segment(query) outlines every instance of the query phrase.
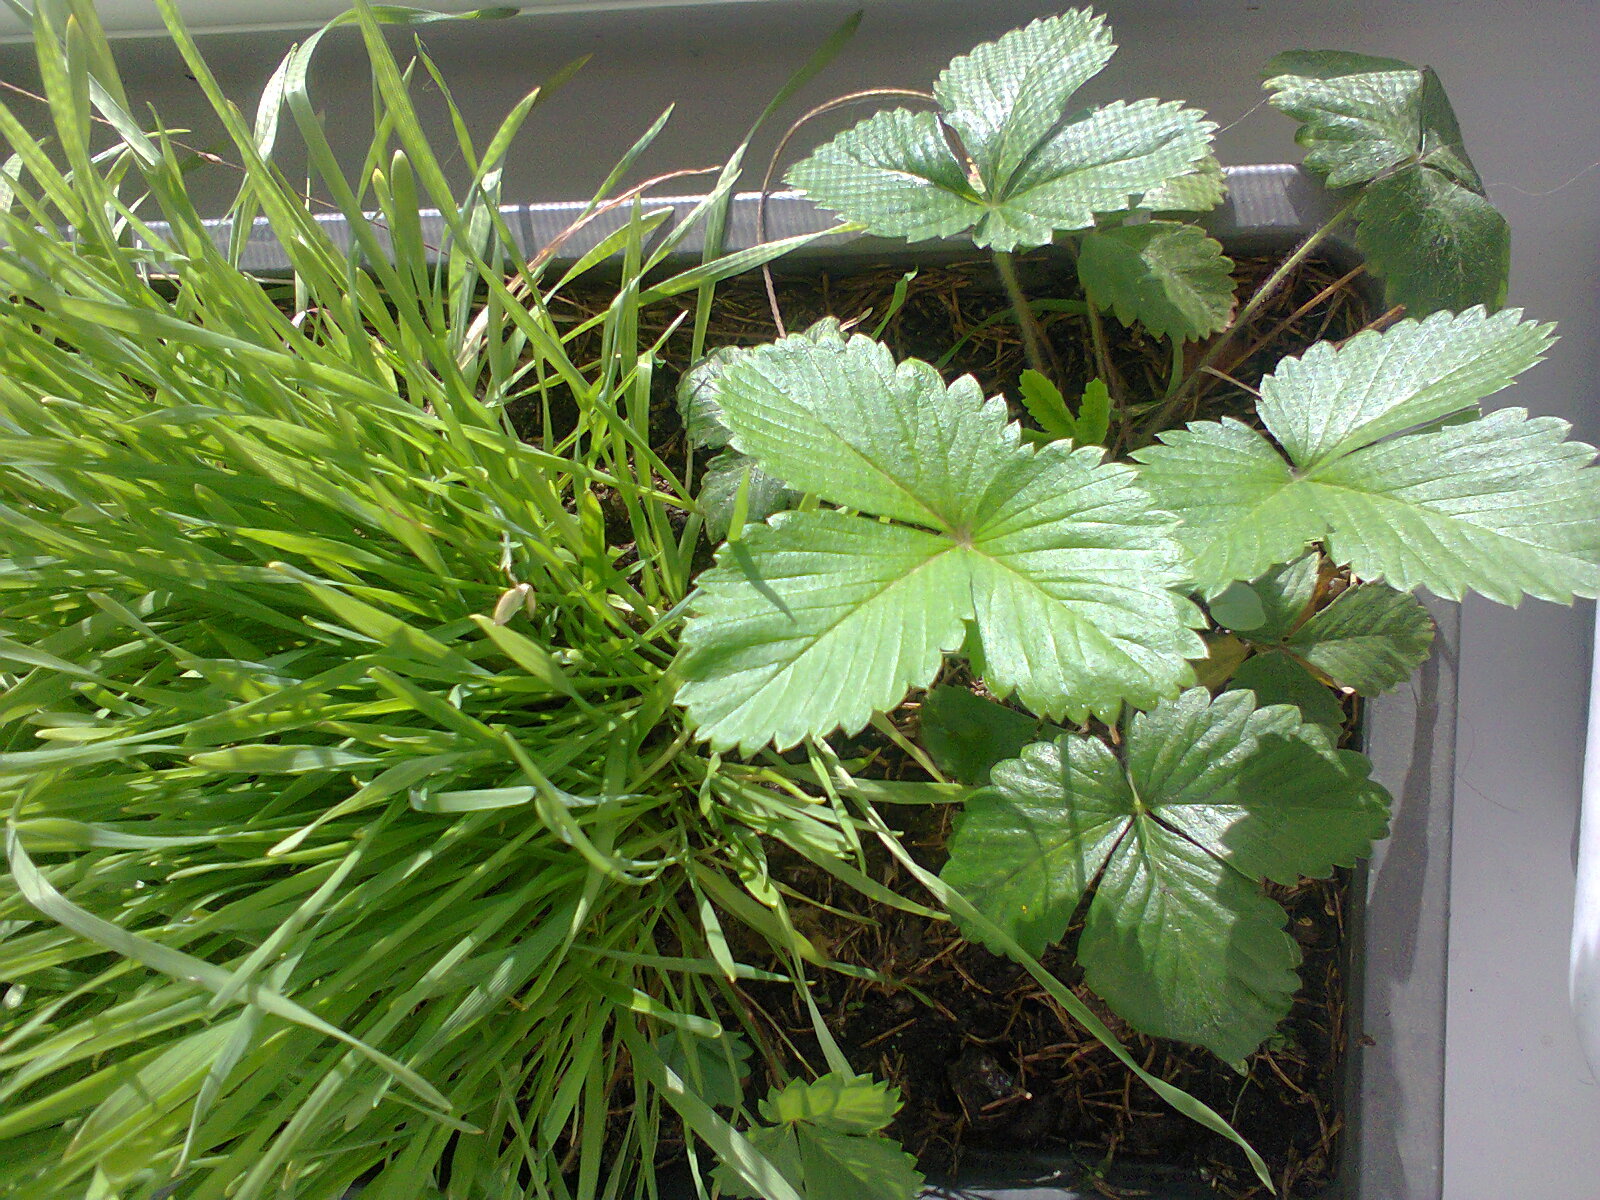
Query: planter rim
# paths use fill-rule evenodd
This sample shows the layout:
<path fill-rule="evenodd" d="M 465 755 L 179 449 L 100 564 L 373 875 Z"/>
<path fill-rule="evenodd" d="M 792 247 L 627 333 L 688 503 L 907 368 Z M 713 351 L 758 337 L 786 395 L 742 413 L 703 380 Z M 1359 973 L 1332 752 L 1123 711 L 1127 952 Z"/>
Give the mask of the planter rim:
<path fill-rule="evenodd" d="M 1247 249 L 1268 247 L 1300 236 L 1328 220 L 1335 208 L 1322 184 L 1301 168 L 1287 163 L 1226 167 L 1227 197 L 1202 222 L 1215 237 Z M 556 245 L 551 262 L 568 266 L 628 223 L 627 205 L 597 213 L 570 235 L 567 230 L 593 206 L 586 201 L 501 205 L 499 212 L 525 260 Z M 903 240 L 829 233 L 785 257 L 785 261 L 814 261 L 821 257 L 854 260 L 906 254 L 973 253 L 971 242 L 957 239 L 913 247 Z M 768 241 L 831 229 L 838 220 L 793 190 L 767 194 L 765 221 Z M 242 270 L 268 276 L 288 273 L 292 264 L 265 217 L 255 218 L 238 262 Z M 735 250 L 756 245 L 758 192 L 736 193 L 729 210 L 724 249 Z M 641 200 L 645 214 L 671 210 L 674 225 L 705 201 L 705 195 L 678 195 Z M 312 218 L 337 246 L 348 249 L 354 241 L 349 222 L 341 213 L 317 213 Z M 448 227 L 437 208 L 418 211 L 422 235 L 428 247 L 440 247 L 448 239 Z M 705 248 L 703 226 L 691 231 L 667 259 L 681 265 L 700 260 Z M 224 217 L 203 222 L 215 245 L 225 251 L 233 235 L 234 220 Z M 1325 245 L 1354 258 L 1354 245 L 1336 234 Z M 154 220 L 148 226 L 158 237 L 169 237 L 170 225 Z M 388 248 L 387 231 L 379 224 L 373 229 L 380 244 Z"/>

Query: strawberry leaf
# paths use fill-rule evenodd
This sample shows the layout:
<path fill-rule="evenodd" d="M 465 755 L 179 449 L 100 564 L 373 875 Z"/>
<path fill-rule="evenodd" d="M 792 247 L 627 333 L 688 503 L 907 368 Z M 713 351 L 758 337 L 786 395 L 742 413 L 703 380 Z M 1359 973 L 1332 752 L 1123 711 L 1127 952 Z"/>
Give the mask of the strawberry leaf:
<path fill-rule="evenodd" d="M 1427 657 L 1433 640 L 1434 626 L 1427 612 L 1414 597 L 1379 583 L 1365 583 L 1342 592 L 1329 606 L 1314 615 L 1287 640 L 1287 648 L 1335 681 L 1365 696 L 1375 696 L 1405 682 Z"/>
<path fill-rule="evenodd" d="M 1153 221 L 1094 230 L 1084 236 L 1078 260 L 1078 273 L 1089 300 L 1101 309 L 1111 309 L 1124 326 L 1139 325 L 1157 336 L 1182 340 L 1198 340 L 1226 327 L 1234 307 L 1233 262 L 1223 254 L 1221 245 L 1194 225 L 1168 221 Z"/>
<path fill-rule="evenodd" d="M 1118 1012 L 1149 1031 L 1203 1044 L 1234 1062 L 1260 1042 L 1288 1009 L 1296 951 L 1282 931 L 1283 913 L 1259 892 L 1262 877 L 1285 883 L 1304 875 L 1324 875 L 1366 853 L 1387 826 L 1385 794 L 1367 779 L 1369 765 L 1360 754 L 1335 749 L 1326 734 L 1289 706 L 1258 707 L 1250 691 L 1227 691 L 1213 700 L 1198 687 L 1129 721 L 1122 761 L 1098 738 L 1070 735 L 1028 746 L 1019 758 L 994 767 L 991 786 L 972 796 L 956 829 L 942 877 L 1033 955 L 1063 935 L 1086 890 L 1099 879 L 1079 949 L 1088 981 Z"/>
<path fill-rule="evenodd" d="M 1302 123 L 1296 139 L 1308 147 L 1306 166 L 1324 175 L 1329 187 L 1366 184 L 1358 209 L 1358 242 L 1373 273 L 1384 279 L 1386 301 L 1418 316 L 1482 305 L 1492 309 L 1504 302 L 1509 270 L 1509 228 L 1486 196 L 1481 181 L 1464 148 L 1456 118 L 1434 71 L 1395 60 L 1332 52 L 1297 52 L 1279 56 L 1267 67 L 1273 104 Z"/>
<path fill-rule="evenodd" d="M 750 1130 L 745 1135 L 799 1193 L 811 1200 L 912 1200 L 921 1190 L 923 1179 L 912 1156 L 882 1133 L 902 1105 L 897 1089 L 867 1077 L 833 1073 L 810 1083 L 795 1081 L 773 1089 L 760 1106 L 763 1118 L 772 1124 Z M 732 1170 L 720 1165 L 714 1174 L 718 1185 L 730 1195 L 761 1200 Z"/>
<path fill-rule="evenodd" d="M 1355 337 L 1338 350 L 1321 344 L 1263 380 L 1258 414 L 1277 444 L 1236 420 L 1195 423 L 1134 454 L 1146 466 L 1141 481 L 1160 506 L 1181 516 L 1180 537 L 1191 550 L 1194 580 L 1208 596 L 1298 556 L 1311 541 L 1323 540 L 1332 558 L 1365 579 L 1383 579 L 1402 592 L 1421 587 L 1453 600 L 1472 590 L 1509 605 L 1528 595 L 1561 602 L 1600 591 L 1600 476 L 1591 467 L 1593 448 L 1563 439 L 1570 426 L 1511 408 L 1478 418 L 1477 399 L 1503 387 L 1536 360 L 1549 341 L 1549 327 L 1521 321 L 1515 309 L 1489 316 L 1477 308 L 1456 316 L 1441 314 Z"/>
<path fill-rule="evenodd" d="M 1167 208 L 1193 207 L 1221 194 L 1209 144 L 1214 125 L 1179 104 L 1145 100 L 1074 112 L 1071 101 L 1081 85 L 1101 69 L 1115 49 L 1103 19 L 1083 9 L 1035 21 L 950 62 L 933 87 L 940 113 L 893 110 L 877 114 L 834 138 L 788 172 L 788 181 L 818 203 L 879 234 L 923 241 L 971 230 L 974 243 L 1001 251 L 1047 244 L 1057 230 L 1090 229 L 1097 213 L 1130 211 L 1149 193 Z M 959 139 L 972 170 L 950 147 L 947 131 Z"/>
<path fill-rule="evenodd" d="M 1195 607 L 1171 590 L 1181 572 L 1168 516 L 1153 509 L 1125 465 L 1101 463 L 1101 450 L 1025 446 L 1001 399 L 985 400 L 970 376 L 946 387 L 930 366 L 913 360 L 896 366 L 886 348 L 864 337 L 820 342 L 799 336 L 747 351 L 724 374 L 717 398 L 733 446 L 793 489 L 899 523 L 832 511 L 781 514 L 718 554 L 717 567 L 702 578 L 684 636 L 683 685 L 677 695 L 704 737 L 718 747 L 788 746 L 841 726 L 850 732 L 932 680 L 942 655 L 964 644 L 963 623 L 972 622 L 975 657 L 996 695 L 1016 694 L 1029 709 L 1048 717 L 1114 716 L 1124 702 L 1146 708 L 1193 679 L 1186 659 L 1203 653 Z"/>

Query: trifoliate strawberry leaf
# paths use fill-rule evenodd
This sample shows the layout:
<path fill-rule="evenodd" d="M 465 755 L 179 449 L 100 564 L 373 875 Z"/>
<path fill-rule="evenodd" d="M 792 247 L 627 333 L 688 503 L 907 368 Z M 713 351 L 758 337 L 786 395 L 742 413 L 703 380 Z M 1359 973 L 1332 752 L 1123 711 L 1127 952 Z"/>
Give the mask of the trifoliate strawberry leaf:
<path fill-rule="evenodd" d="M 1130 720 L 1121 761 L 1099 738 L 1071 735 L 1027 747 L 1019 758 L 994 767 L 991 785 L 971 798 L 952 838 L 943 878 L 1034 955 L 1063 935 L 1088 886 L 1100 878 L 1080 948 L 1088 982 L 1125 1017 L 1161 1022 L 1161 1033 L 1206 1045 L 1232 1062 L 1256 1045 L 1288 1009 L 1295 953 L 1282 931 L 1283 917 L 1258 891 L 1261 878 L 1284 882 L 1351 864 L 1385 830 L 1387 805 L 1362 755 L 1335 749 L 1325 732 L 1287 706 L 1257 707 L 1250 691 L 1226 691 L 1214 700 L 1201 688 Z M 1137 922 L 1113 910 L 1135 903 L 1189 914 L 1182 920 Z M 1139 1000 L 1135 978 L 1167 1000 L 1152 1007 Z"/>
<path fill-rule="evenodd" d="M 1288 649 L 1335 681 L 1369 698 L 1404 683 L 1427 657 L 1434 637 L 1434 625 L 1425 608 L 1411 595 L 1379 583 L 1365 583 L 1342 592 L 1329 606 L 1316 613 L 1287 640 Z"/>
<path fill-rule="evenodd" d="M 954 129 L 977 168 L 988 194 L 1000 194 L 1015 172 L 1059 125 L 1076 91 L 1106 65 L 1116 48 L 1104 17 L 1084 8 L 1035 21 L 953 59 L 939 76 L 932 90 L 942 109 L 944 120 Z"/>
<path fill-rule="evenodd" d="M 1509 267 L 1509 229 L 1484 193 L 1482 183 L 1464 148 L 1457 121 L 1434 71 L 1397 61 L 1330 52 L 1298 52 L 1278 56 L 1266 70 L 1273 104 L 1302 123 L 1296 139 L 1308 147 L 1306 166 L 1325 175 L 1330 188 L 1367 183 L 1358 211 L 1358 240 L 1371 270 L 1385 281 L 1386 301 L 1418 317 L 1436 311 L 1460 311 L 1478 303 L 1494 309 L 1504 301 Z"/>
<path fill-rule="evenodd" d="M 1370 181 L 1399 166 L 1422 162 L 1475 189 L 1482 185 L 1463 147 L 1460 128 L 1434 71 L 1399 61 L 1332 52 L 1292 51 L 1272 59 L 1265 71 L 1272 104 L 1302 124 L 1295 139 L 1307 148 L 1306 167 L 1324 176 L 1330 188 Z"/>
<path fill-rule="evenodd" d="M 1102 309 L 1111 309 L 1124 326 L 1139 325 L 1158 336 L 1182 340 L 1201 339 L 1226 327 L 1234 308 L 1233 264 L 1223 253 L 1221 244 L 1192 224 L 1160 220 L 1093 230 L 1083 237 L 1078 260 L 1078 275 L 1090 302 Z"/>
<path fill-rule="evenodd" d="M 772 1124 L 747 1131 L 746 1136 L 798 1192 L 813 1200 L 914 1200 L 924 1183 L 913 1157 L 882 1133 L 901 1106 L 898 1090 L 865 1076 L 847 1076 L 834 1073 L 810 1083 L 795 1081 L 774 1089 L 760 1105 L 763 1118 Z M 730 1195 L 760 1200 L 742 1179 L 724 1166 L 714 1173 L 718 1185 Z"/>
<path fill-rule="evenodd" d="M 727 538 L 740 489 L 745 489 L 745 521 L 758 522 L 795 504 L 800 495 L 759 469 L 753 459 L 734 451 L 725 451 L 707 464 L 701 483 L 699 502 L 705 518 L 707 532 L 715 539 Z"/>
<path fill-rule="evenodd" d="M 930 690 L 919 710 L 922 743 L 941 769 L 964 784 L 977 785 L 988 784 L 991 769 L 999 762 L 1018 756 L 1025 746 L 1039 737 L 1042 721 L 956 686 L 940 686 Z"/>
<path fill-rule="evenodd" d="M 795 337 L 746 352 L 725 374 L 718 396 L 732 445 L 796 490 L 905 524 L 840 513 L 780 514 L 719 554 L 717 568 L 703 576 L 684 636 L 683 684 L 678 695 L 702 735 L 719 748 L 791 744 L 841 726 L 850 732 L 931 680 L 942 654 L 962 645 L 964 621 L 973 622 L 985 679 L 999 696 L 1014 693 L 1032 710 L 1048 717 L 1113 716 L 1124 702 L 1147 707 L 1193 678 L 1185 660 L 1200 653 L 1197 609 L 1170 590 L 1182 571 L 1168 521 L 1133 484 L 1129 467 L 1102 463 L 1100 450 L 1025 446 L 1001 399 L 985 400 L 969 376 L 946 388 L 932 368 L 914 360 L 895 366 L 887 348 L 859 335 L 842 344 Z"/>
<path fill-rule="evenodd" d="M 1272 705 L 1294 705 L 1306 722 L 1338 729 L 1344 722 L 1343 710 L 1328 688 L 1308 671 L 1306 667 L 1284 652 L 1269 648 L 1252 655 L 1237 668 L 1228 683 L 1229 689 L 1246 690 L 1254 693 L 1258 707 Z"/>
<path fill-rule="evenodd" d="M 1314 540 L 1325 541 L 1331 558 L 1365 579 L 1383 579 L 1404 592 L 1421 587 L 1455 600 L 1470 589 L 1509 605 L 1526 595 L 1562 602 L 1600 590 L 1600 475 L 1591 469 L 1592 447 L 1564 440 L 1568 425 L 1511 408 L 1471 420 L 1478 398 L 1497 390 L 1535 361 L 1549 340 L 1549 327 L 1519 321 L 1515 310 L 1489 316 L 1473 310 L 1400 323 L 1385 332 L 1358 335 L 1339 349 L 1320 344 L 1302 358 L 1285 360 L 1262 384 L 1258 413 L 1282 452 L 1265 435 L 1234 420 L 1195 423 L 1134 454 L 1146 466 L 1141 481 L 1161 506 L 1183 518 L 1180 535 L 1192 553 L 1193 578 L 1206 595 L 1296 557 Z"/>
<path fill-rule="evenodd" d="M 1103 19 L 1083 9 L 1035 21 L 952 61 L 934 85 L 939 114 L 893 110 L 875 115 L 833 139 L 787 173 L 788 181 L 817 203 L 867 226 L 870 232 L 916 240 L 948 236 L 971 228 L 974 243 L 1001 251 L 1047 244 L 1057 230 L 1089 229 L 1096 213 L 1130 211 L 1143 197 L 1179 180 L 1207 174 L 1180 187 L 1164 202 L 1191 203 L 1215 186 L 1209 175 L 1211 124 L 1198 112 L 1148 99 L 1074 113 L 1071 99 L 1081 84 L 1100 70 L 1114 49 Z M 950 149 L 946 130 L 959 139 L 971 168 Z"/>

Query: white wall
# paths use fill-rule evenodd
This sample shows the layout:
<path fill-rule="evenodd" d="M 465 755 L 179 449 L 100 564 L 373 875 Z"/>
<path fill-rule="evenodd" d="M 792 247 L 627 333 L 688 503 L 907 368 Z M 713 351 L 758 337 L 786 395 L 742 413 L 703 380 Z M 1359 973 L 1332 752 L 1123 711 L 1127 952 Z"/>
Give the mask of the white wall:
<path fill-rule="evenodd" d="M 1449 1012 L 1446 1178 L 1447 1200 L 1591 1200 L 1600 1193 L 1600 1088 L 1580 1056 L 1567 1009 L 1565 969 L 1592 615 L 1535 603 L 1515 612 L 1470 602 L 1465 611 Z M 1259 103 L 1257 71 L 1272 52 L 1298 46 L 1350 48 L 1432 64 L 1450 92 L 1478 166 L 1514 229 L 1513 301 L 1562 327 L 1552 358 L 1499 401 L 1567 417 L 1589 441 L 1600 437 L 1600 295 L 1600 170 L 1583 170 L 1600 159 L 1600 5 L 1574 0 L 1294 3 L 1284 0 L 1107 1 L 1123 51 L 1092 89 L 1096 97 L 1156 94 L 1204 106 L 1227 127 L 1218 139 L 1224 161 L 1243 163 L 1296 158 L 1289 121 Z M 644 171 L 717 162 L 772 91 L 855 2 L 793 0 L 649 14 L 546 16 L 509 26 L 440 29 L 425 38 L 480 130 L 533 82 L 579 53 L 594 53 L 592 64 L 536 117 L 509 179 L 512 200 L 587 196 L 612 161 L 668 102 L 679 103 L 673 122 Z M 948 56 L 1055 7 L 1032 0 L 869 0 L 861 34 L 796 106 L 875 82 L 925 86 Z M 194 86 L 160 46 L 128 42 L 124 57 L 132 82 L 176 121 L 196 111 Z M 318 84 L 335 136 L 354 130 L 367 109 L 351 37 L 331 44 Z M 207 41 L 219 72 L 250 103 L 287 39 L 224 37 Z M 29 85 L 32 71 L 19 47 L 0 47 L 0 78 Z"/>

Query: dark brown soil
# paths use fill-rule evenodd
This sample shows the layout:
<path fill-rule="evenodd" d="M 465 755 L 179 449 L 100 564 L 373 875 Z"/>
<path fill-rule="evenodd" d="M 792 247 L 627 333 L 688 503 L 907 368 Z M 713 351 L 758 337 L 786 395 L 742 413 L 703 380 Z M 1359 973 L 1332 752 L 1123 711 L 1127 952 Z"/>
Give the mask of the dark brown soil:
<path fill-rule="evenodd" d="M 962 1173 L 991 1156 L 1027 1150 L 1083 1167 L 1088 1187 L 1110 1197 L 1141 1194 L 1124 1169 L 1143 1163 L 1175 1164 L 1195 1185 L 1238 1200 L 1267 1195 L 1235 1147 L 1168 1109 L 1016 966 L 958 938 L 949 925 L 882 908 L 774 844 L 769 849 L 776 872 L 794 892 L 817 903 L 791 905 L 802 931 L 839 961 L 879 971 L 888 982 L 873 983 L 834 972 L 812 972 L 813 996 L 854 1068 L 898 1084 L 906 1103 L 891 1132 L 934 1174 Z M 1281 1197 L 1314 1197 L 1334 1179 L 1338 1166 L 1346 1038 L 1346 952 L 1343 934 L 1350 898 L 1347 878 L 1268 889 L 1289 912 L 1289 928 L 1303 949 L 1302 988 L 1276 1038 L 1250 1059 L 1242 1076 L 1199 1048 L 1138 1036 L 1112 1015 L 1082 986 L 1073 955 L 1077 926 L 1044 964 L 1096 1009 L 1146 1069 L 1185 1088 L 1228 1118 L 1268 1162 Z M 1015 323 L 988 320 L 1007 306 L 990 262 L 976 260 L 920 270 L 905 288 L 905 301 L 879 335 L 899 354 L 937 362 L 960 343 L 944 374 L 973 373 L 988 394 L 1006 394 L 1021 419 L 1016 380 L 1025 363 Z M 1197 415 L 1251 418 L 1254 386 L 1278 359 L 1323 338 L 1344 339 L 1370 319 L 1354 273 L 1313 261 L 1303 268 L 1233 344 L 1176 424 Z M 874 333 L 906 268 L 885 263 L 840 273 L 816 270 L 780 277 L 776 294 L 789 331 L 830 315 Z M 787 1075 L 804 1076 L 821 1057 L 803 1000 L 786 985 L 747 985 L 742 994 L 767 1051 Z M 1170 350 L 1106 317 L 1102 328 L 1117 393 L 1140 414 L 1166 389 Z M 752 344 L 773 338 L 776 329 L 759 277 L 720 287 L 708 345 Z M 1093 328 L 1083 316 L 1068 312 L 1042 315 L 1067 395 L 1097 374 Z M 671 339 L 652 410 L 652 443 L 675 470 L 686 457 L 672 392 L 689 339 Z M 907 808 L 898 813 L 907 847 L 930 870 L 942 865 L 950 812 Z M 1068 262 L 1021 259 L 1024 289 L 1035 299 L 1079 299 Z M 874 734 L 855 747 L 882 750 L 878 769 L 892 777 L 917 777 L 915 765 Z M 640 334 L 650 341 L 693 305 L 688 297 L 649 308 Z M 1247 296 L 1278 260 L 1248 259 L 1238 262 L 1239 296 Z M 878 857 L 873 875 L 910 898 L 925 899 L 894 864 Z M 518 425 L 535 438 L 562 421 L 546 411 L 517 413 Z M 588 316 L 588 298 L 577 292 L 551 307 L 557 318 Z M 893 717 L 914 738 L 917 708 L 914 699 Z M 763 1095 L 769 1082 L 758 1068 L 751 1095 Z M 761 945 L 737 946 L 756 962 Z"/>

